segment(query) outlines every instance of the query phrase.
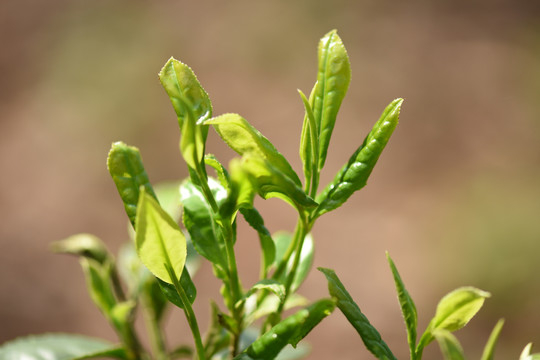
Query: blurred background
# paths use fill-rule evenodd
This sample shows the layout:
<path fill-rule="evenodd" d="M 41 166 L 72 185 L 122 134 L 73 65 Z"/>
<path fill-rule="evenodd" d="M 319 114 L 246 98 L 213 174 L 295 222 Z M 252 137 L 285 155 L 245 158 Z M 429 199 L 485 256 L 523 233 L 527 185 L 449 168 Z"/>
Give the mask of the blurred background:
<path fill-rule="evenodd" d="M 337 27 L 351 58 L 352 82 L 338 119 L 321 183 L 329 181 L 363 139 L 386 105 L 397 96 L 405 98 L 400 123 L 368 184 L 343 207 L 321 218 L 314 230 L 316 245 L 315 266 L 333 267 L 360 306 L 399 358 L 407 358 L 406 336 L 384 252 L 390 251 L 419 310 L 420 329 L 425 329 L 439 298 L 460 285 L 473 285 L 493 293 L 482 311 L 466 328 L 457 333 L 469 358 L 478 358 L 491 329 L 501 316 L 506 319 L 496 358 L 515 359 L 530 340 L 540 345 L 540 101 L 540 2 L 503 0 L 421 1 L 394 2 L 383 0 L 342 1 L 284 0 L 137 1 L 119 0 L 4 0 L 0 2 L 0 220 L 0 343 L 21 335 L 48 332 L 73 332 L 115 340 L 115 335 L 88 298 L 80 267 L 74 258 L 51 254 L 50 243 L 75 233 L 90 232 L 102 238 L 114 252 L 128 239 L 126 215 L 104 164 L 111 142 L 120 140 L 139 147 L 153 183 L 187 176 L 178 148 L 179 133 L 174 112 L 156 74 L 171 55 L 190 65 L 211 97 L 215 114 L 238 112 L 267 136 L 301 174 L 298 146 L 304 111 L 296 88 L 308 94 L 316 78 L 318 38 Z M 370 359 L 357 334 L 337 310 L 306 338 L 312 345 L 311 359 Z M 238 252 L 240 271 L 246 287 L 256 280 L 258 242 L 252 230 L 241 228 Z M 199 292 L 195 307 L 203 329 L 208 321 L 209 299 L 218 299 L 219 287 L 206 263 L 195 277 Z M 276 200 L 257 202 L 270 230 L 293 229 L 293 212 Z M 167 324 L 171 342 L 192 342 L 183 315 L 174 312 Z M 300 292 L 313 300 L 326 295 L 326 280 L 314 270 Z M 208 148 L 226 164 L 233 155 L 212 132 Z M 441 359 L 435 344 L 425 358 Z"/>

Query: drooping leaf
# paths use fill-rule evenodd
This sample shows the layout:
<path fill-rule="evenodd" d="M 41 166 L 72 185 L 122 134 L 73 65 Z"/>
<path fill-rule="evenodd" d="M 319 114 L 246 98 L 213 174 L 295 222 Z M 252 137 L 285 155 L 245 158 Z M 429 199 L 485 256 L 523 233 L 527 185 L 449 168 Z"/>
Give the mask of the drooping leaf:
<path fill-rule="evenodd" d="M 504 324 L 504 320 L 500 319 L 497 323 L 492 331 L 488 340 L 485 347 L 484 348 L 481 360 L 493 360 L 494 358 L 494 354 L 496 345 L 503 326 Z"/>
<path fill-rule="evenodd" d="M 290 344 L 294 346 L 314 328 L 321 320 L 332 312 L 335 306 L 334 302 L 329 299 L 324 299 L 316 302 L 310 306 L 301 310 L 281 321 L 257 339 L 242 353 L 234 358 L 236 360 L 246 360 L 250 359 L 265 360 L 270 360 L 275 358 L 286 345 Z"/>
<path fill-rule="evenodd" d="M 322 169 L 325 163 L 328 146 L 336 120 L 337 114 L 347 91 L 350 81 L 351 73 L 349 59 L 345 48 L 341 40 L 337 34 L 336 30 L 332 30 L 323 37 L 319 42 L 318 55 L 318 70 L 317 81 L 312 102 L 313 114 L 318 125 L 319 143 L 319 157 L 318 170 Z"/>
<path fill-rule="evenodd" d="M 382 339 L 378 331 L 371 324 L 347 291 L 342 283 L 333 270 L 324 268 L 318 268 L 326 277 L 328 281 L 328 287 L 330 295 L 334 297 L 337 301 L 337 306 L 356 330 L 360 336 L 366 348 L 380 360 L 397 360 L 387 345 Z"/>
<path fill-rule="evenodd" d="M 82 233 L 80 234 L 73 235 L 63 240 L 52 243 L 51 247 L 54 252 L 68 254 L 85 257 L 96 260 L 98 263 L 102 264 L 112 259 L 112 255 L 108 251 L 102 241 L 97 237 L 91 234 Z"/>
<path fill-rule="evenodd" d="M 194 246 L 198 253 L 222 269 L 227 269 L 227 262 L 225 246 L 223 235 L 219 227 L 216 223 L 218 214 L 214 213 L 199 187 L 193 184 L 192 180 L 185 180 L 180 187 L 180 200 L 184 209 L 183 214 L 183 221 L 185 226 L 189 233 Z M 219 205 L 227 198 L 227 192 L 218 182 L 209 177 L 208 184 L 212 193 Z"/>
<path fill-rule="evenodd" d="M 337 174 L 333 181 L 329 184 L 317 198 L 319 205 L 315 212 L 315 217 L 335 209 L 343 204 L 356 191 L 364 187 L 378 159 L 385 147 L 390 137 L 398 123 L 400 111 L 403 99 L 396 99 L 387 106 L 380 118 L 375 125 L 362 144 L 351 157 L 348 162 Z"/>
<path fill-rule="evenodd" d="M 437 307 L 436 313 L 428 325 L 426 330 L 420 339 L 416 351 L 417 354 L 421 354 L 423 349 L 434 339 L 434 332 L 442 329 L 451 332 L 458 330 L 465 326 L 480 309 L 486 298 L 491 295 L 484 291 L 471 287 L 462 287 L 451 292 L 441 299 Z"/>
<path fill-rule="evenodd" d="M 55 333 L 56 334 L 47 334 L 30 336 L 19 338 L 3 344 L 0 347 L 0 359 L 7 360 L 23 359 L 26 360 L 70 360 L 76 358 L 81 358 L 99 353 L 105 356 L 114 357 L 120 359 L 126 359 L 125 352 L 107 341 L 80 335 Z"/>
<path fill-rule="evenodd" d="M 167 283 L 173 284 L 175 280 L 171 278 L 166 266 L 169 266 L 174 272 L 174 276 L 179 279 L 184 267 L 187 253 L 186 246 L 186 240 L 182 232 L 174 220 L 162 209 L 154 198 L 150 196 L 143 190 L 141 194 L 137 208 L 136 229 L 136 239 L 137 251 L 142 262 L 155 276 Z"/>
<path fill-rule="evenodd" d="M 144 187 L 146 193 L 156 199 L 157 198 L 149 181 L 148 176 L 144 168 L 141 156 L 138 149 L 135 147 L 129 146 L 121 142 L 113 143 L 107 159 L 107 166 L 124 204 L 125 209 L 132 225 L 135 226 L 135 220 L 137 212 L 137 206 L 139 199 L 140 186 Z"/>
<path fill-rule="evenodd" d="M 269 231 L 265 226 L 264 221 L 262 217 L 258 211 L 254 208 L 241 208 L 240 211 L 250 226 L 258 232 L 263 258 L 263 267 L 266 273 L 268 269 L 272 264 L 275 258 L 275 246 Z"/>
<path fill-rule="evenodd" d="M 465 360 L 465 358 L 462 347 L 456 337 L 449 331 L 443 329 L 439 329 L 433 333 L 439 344 L 440 348 L 445 360 Z"/>
<path fill-rule="evenodd" d="M 417 331 L 417 312 L 415 304 L 407 290 L 393 261 L 387 252 L 386 254 L 394 279 L 400 305 L 407 331 L 407 336 L 411 357 L 414 357 L 416 345 Z"/>
<path fill-rule="evenodd" d="M 206 121 L 205 124 L 213 125 L 216 130 L 223 140 L 235 151 L 242 156 L 249 154 L 255 155 L 271 163 L 274 167 L 297 185 L 301 187 L 301 182 L 297 175 L 283 155 L 277 151 L 273 144 L 257 130 L 238 114 L 225 114 Z"/>
<path fill-rule="evenodd" d="M 190 110 L 194 116 L 194 121 L 201 123 L 205 120 L 210 118 L 212 114 L 212 106 L 207 93 L 202 87 L 192 69 L 183 63 L 171 57 L 160 71 L 159 78 L 173 105 L 175 111 L 178 118 L 180 129 L 183 129 L 183 124 L 187 116 L 186 101 L 191 105 Z"/>
<path fill-rule="evenodd" d="M 168 300 L 178 307 L 182 309 L 184 308 L 184 305 L 174 285 L 168 283 L 163 281 L 158 278 L 158 283 L 160 288 L 162 292 Z M 197 292 L 195 285 L 192 280 L 186 267 L 182 272 L 180 279 L 180 285 L 184 290 L 191 304 L 195 301 Z"/>
<path fill-rule="evenodd" d="M 305 194 L 303 190 L 270 163 L 262 158 L 255 155 L 245 155 L 242 159 L 242 168 L 250 175 L 259 194 L 266 199 L 273 197 L 277 197 L 282 199 L 296 207 L 300 206 L 306 208 L 311 208 L 317 205 L 314 200 Z"/>

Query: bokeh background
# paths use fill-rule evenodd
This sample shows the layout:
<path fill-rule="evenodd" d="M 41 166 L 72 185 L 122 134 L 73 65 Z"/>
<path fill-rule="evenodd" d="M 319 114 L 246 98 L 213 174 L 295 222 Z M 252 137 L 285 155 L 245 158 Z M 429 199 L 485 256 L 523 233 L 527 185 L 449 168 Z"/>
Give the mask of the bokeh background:
<path fill-rule="evenodd" d="M 238 112 L 264 133 L 301 173 L 298 149 L 303 110 L 296 88 L 309 92 L 316 77 L 316 48 L 319 38 L 336 27 L 350 54 L 353 78 L 337 122 L 322 183 L 329 181 L 363 139 L 388 102 L 397 97 L 405 97 L 401 122 L 366 187 L 338 210 L 321 218 L 313 232 L 316 243 L 315 265 L 334 268 L 368 317 L 400 359 L 407 358 L 406 336 L 385 255 L 387 249 L 393 257 L 419 309 L 420 328 L 425 328 L 440 296 L 461 285 L 474 285 L 493 293 L 482 311 L 466 328 L 457 333 L 469 358 L 478 358 L 486 338 L 500 316 L 507 319 L 496 358 L 515 359 L 528 341 L 540 343 L 540 101 L 540 5 L 539 1 L 485 0 L 392 1 L 234 0 L 188 1 L 78 0 L 2 0 L 0 4 L 0 342 L 31 333 L 66 331 L 115 339 L 115 335 L 88 299 L 80 267 L 74 258 L 51 254 L 48 244 L 78 232 L 92 232 L 104 240 L 114 252 L 128 239 L 126 215 L 104 164 L 111 142 L 121 140 L 139 147 L 153 183 L 185 176 L 185 167 L 178 150 L 179 132 L 172 108 L 156 74 L 171 55 L 191 65 L 213 101 L 214 113 Z M 338 311 L 307 337 L 313 348 L 309 359 L 370 359 L 359 338 Z M 240 270 L 246 286 L 255 281 L 258 242 L 254 233 L 242 227 L 238 253 Z M 203 328 L 208 321 L 209 299 L 218 297 L 219 286 L 206 263 L 195 277 L 200 292 L 195 307 Z M 271 231 L 293 228 L 293 212 L 276 200 L 257 203 Z M 320 273 L 313 271 L 300 292 L 313 300 L 326 295 L 326 281 Z M 182 315 L 174 312 L 167 324 L 172 342 L 192 341 Z M 209 149 L 225 163 L 234 155 L 211 133 Z M 440 359 L 437 346 L 432 345 L 425 358 Z"/>

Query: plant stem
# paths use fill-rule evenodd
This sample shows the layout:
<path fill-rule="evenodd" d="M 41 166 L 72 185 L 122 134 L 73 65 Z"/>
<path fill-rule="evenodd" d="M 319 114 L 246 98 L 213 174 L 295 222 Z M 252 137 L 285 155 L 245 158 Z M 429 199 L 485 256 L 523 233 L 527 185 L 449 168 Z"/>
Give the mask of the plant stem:
<path fill-rule="evenodd" d="M 157 360 L 167 360 L 167 350 L 165 342 L 165 337 L 163 333 L 162 329 L 157 318 L 155 310 L 151 307 L 151 301 L 147 298 L 150 296 L 146 295 L 143 299 L 143 313 L 148 331 L 152 352 Z"/>

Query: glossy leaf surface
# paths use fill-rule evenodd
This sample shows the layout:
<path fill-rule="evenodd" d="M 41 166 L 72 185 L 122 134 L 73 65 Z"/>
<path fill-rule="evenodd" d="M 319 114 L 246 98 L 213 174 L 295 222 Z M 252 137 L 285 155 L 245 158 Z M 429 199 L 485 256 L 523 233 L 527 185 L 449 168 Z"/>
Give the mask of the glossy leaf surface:
<path fill-rule="evenodd" d="M 396 99 L 386 108 L 380 118 L 362 144 L 351 157 L 346 165 L 339 171 L 334 179 L 316 199 L 320 204 L 316 211 L 316 216 L 332 210 L 340 206 L 356 191 L 364 187 L 377 161 L 399 121 L 399 115 L 403 99 Z"/>
<path fill-rule="evenodd" d="M 422 351 L 422 349 L 434 339 L 434 332 L 438 330 L 444 330 L 452 332 L 460 329 L 466 325 L 482 307 L 485 299 L 491 295 L 484 291 L 471 287 L 462 287 L 451 292 L 442 298 L 437 307 L 436 313 L 428 325 L 426 330 L 420 339 L 417 349 L 417 353 Z"/>
<path fill-rule="evenodd" d="M 319 159 L 318 170 L 322 169 L 325 163 L 327 151 L 339 108 L 346 93 L 350 82 L 351 73 L 349 59 L 345 48 L 336 31 L 334 30 L 326 34 L 319 42 L 318 55 L 318 68 L 317 83 L 315 88 L 312 107 L 315 120 L 318 124 L 319 144 Z"/>
<path fill-rule="evenodd" d="M 186 244 L 186 240 L 182 232 L 176 223 L 160 206 L 155 199 L 148 195 L 143 190 L 138 204 L 136 224 L 136 241 L 137 251 L 142 262 L 154 275 L 163 281 L 172 284 L 175 280 L 171 278 L 166 266 L 170 267 L 174 272 L 174 276 L 179 279 L 184 267 L 187 253 Z"/>
<path fill-rule="evenodd" d="M 13 340 L 0 346 L 0 359 L 9 360 L 23 359 L 26 360 L 70 360 L 76 358 L 82 358 L 89 355 L 94 355 L 98 353 L 121 359 L 125 359 L 125 353 L 112 344 L 104 340 L 79 335 L 55 333 L 56 334 L 48 334 L 24 337 Z"/>
<path fill-rule="evenodd" d="M 135 147 L 129 146 L 121 142 L 113 143 L 107 159 L 107 166 L 123 202 L 127 214 L 133 226 L 135 226 L 135 220 L 137 212 L 137 206 L 139 199 L 139 194 L 141 187 L 144 187 L 146 193 L 155 198 L 157 198 L 150 183 L 146 172 L 144 168 L 141 156 L 138 149 Z"/>
<path fill-rule="evenodd" d="M 278 170 L 294 182 L 297 186 L 301 186 L 300 180 L 288 162 L 281 153 L 279 153 L 271 142 L 239 115 L 235 114 L 225 114 L 204 122 L 213 126 L 221 137 L 227 144 L 230 147 L 240 155 L 253 154 L 258 156 L 272 164 Z"/>
<path fill-rule="evenodd" d="M 294 346 L 314 328 L 321 320 L 332 312 L 335 306 L 334 302 L 328 299 L 324 299 L 318 301 L 310 306 L 301 310 L 278 323 L 267 332 L 262 335 L 255 341 L 241 354 L 233 359 L 238 360 L 246 360 L 250 359 L 265 360 L 270 360 L 275 358 L 286 345 L 290 344 Z"/>
<path fill-rule="evenodd" d="M 326 277 L 328 281 L 328 287 L 330 295 L 334 297 L 337 301 L 337 306 L 356 330 L 362 339 L 367 349 L 379 359 L 397 360 L 387 345 L 382 339 L 378 331 L 374 328 L 347 291 L 333 270 L 322 268 L 318 268 Z"/>
<path fill-rule="evenodd" d="M 393 261 L 387 252 L 387 258 L 393 275 L 397 293 L 402 313 L 405 323 L 407 331 L 407 337 L 411 356 L 414 357 L 416 345 L 417 331 L 417 310 L 413 300 L 409 294 Z"/>
<path fill-rule="evenodd" d="M 440 329 L 434 332 L 434 336 L 439 344 L 440 348 L 445 360 L 465 360 L 465 358 L 462 347 L 456 337 L 449 331 Z"/>

